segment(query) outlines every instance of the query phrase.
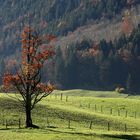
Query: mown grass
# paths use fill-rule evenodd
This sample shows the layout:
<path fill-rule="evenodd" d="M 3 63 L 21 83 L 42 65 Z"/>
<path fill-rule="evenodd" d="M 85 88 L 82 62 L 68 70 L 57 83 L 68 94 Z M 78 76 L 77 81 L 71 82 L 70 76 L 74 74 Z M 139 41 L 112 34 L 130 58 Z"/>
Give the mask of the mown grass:
<path fill-rule="evenodd" d="M 55 91 L 51 96 L 46 98 L 40 102 L 33 111 L 33 119 L 34 123 L 40 126 L 40 130 L 26 129 L 24 127 L 25 115 L 22 106 L 17 102 L 13 100 L 5 94 L 1 94 L 0 99 L 0 126 L 1 130 L 0 137 L 4 140 L 18 140 L 31 139 L 37 140 L 38 138 L 41 140 L 75 140 L 95 140 L 130 139 L 140 139 L 139 134 L 140 136 L 140 110 L 139 108 L 140 104 L 139 97 L 130 97 L 125 94 L 120 94 L 113 92 L 102 92 L 78 90 L 72 90 L 68 91 Z M 5 120 L 9 121 L 10 120 L 15 120 L 12 126 L 8 126 L 8 129 L 2 130 L 6 128 L 5 124 Z M 21 129 L 18 129 L 18 123 L 19 117 L 21 120 Z M 62 101 L 60 96 L 61 92 L 63 94 Z M 108 129 L 108 122 L 109 124 L 109 132 Z M 120 114 L 118 116 L 118 109 Z M 125 115 L 127 110 L 127 116 Z M 92 127 L 90 127 L 92 121 Z M 67 100 L 65 99 L 67 95 Z M 124 127 L 127 126 L 127 128 Z"/>

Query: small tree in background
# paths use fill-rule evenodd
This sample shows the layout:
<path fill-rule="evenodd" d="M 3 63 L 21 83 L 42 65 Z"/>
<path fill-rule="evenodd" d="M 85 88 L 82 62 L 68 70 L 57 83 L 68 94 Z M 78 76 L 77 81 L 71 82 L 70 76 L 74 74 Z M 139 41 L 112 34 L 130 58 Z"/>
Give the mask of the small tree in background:
<path fill-rule="evenodd" d="M 45 41 L 47 38 L 48 43 L 56 38 L 54 37 L 56 36 L 48 35 L 44 36 L 46 37 L 40 37 L 38 33 L 30 27 L 26 26 L 23 30 L 21 34 L 22 41 L 21 39 L 22 45 L 21 51 L 22 53 L 22 60 L 20 68 L 16 70 L 16 74 L 8 73 L 5 74 L 3 78 L 3 82 L 4 88 L 8 91 L 12 88 L 16 89 L 20 94 L 22 98 L 19 98 L 19 101 L 21 101 L 25 109 L 26 117 L 26 127 L 38 127 L 35 125 L 33 125 L 32 121 L 31 112 L 32 110 L 39 101 L 43 98 L 47 96 L 53 91 L 54 87 L 49 83 L 45 84 L 41 82 L 41 70 L 45 61 L 53 57 L 54 53 L 53 49 L 51 46 L 47 45 L 46 44 L 44 48 L 43 42 L 45 38 Z"/>

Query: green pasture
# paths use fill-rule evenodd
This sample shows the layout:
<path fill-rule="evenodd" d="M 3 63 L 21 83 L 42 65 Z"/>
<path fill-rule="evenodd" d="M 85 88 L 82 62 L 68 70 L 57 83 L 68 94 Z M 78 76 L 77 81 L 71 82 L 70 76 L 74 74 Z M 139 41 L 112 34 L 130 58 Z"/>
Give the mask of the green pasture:
<path fill-rule="evenodd" d="M 24 111 L 21 105 L 14 99 L 15 95 L 10 93 L 8 97 L 8 95 L 1 93 L 0 98 L 0 136 L 1 140 L 26 140 L 24 139 L 33 140 L 80 140 L 107 140 L 126 139 L 135 140 L 140 139 L 140 96 L 129 96 L 125 94 L 121 94 L 114 92 L 101 91 L 75 90 L 69 90 L 67 91 L 54 91 L 51 96 L 49 96 L 41 101 L 32 112 L 33 120 L 34 123 L 40 126 L 40 129 L 25 129 L 24 126 L 25 117 Z"/>

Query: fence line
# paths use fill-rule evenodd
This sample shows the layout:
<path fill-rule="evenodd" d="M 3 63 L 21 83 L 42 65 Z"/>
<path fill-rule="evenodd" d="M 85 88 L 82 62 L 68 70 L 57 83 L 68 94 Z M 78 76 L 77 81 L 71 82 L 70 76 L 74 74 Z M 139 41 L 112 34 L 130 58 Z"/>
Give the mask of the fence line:
<path fill-rule="evenodd" d="M 67 128 L 72 128 L 73 124 L 72 122 L 75 121 L 81 123 L 83 123 L 83 121 L 86 121 L 87 123 L 85 128 L 92 129 L 97 129 L 96 126 L 100 126 L 104 125 L 106 130 L 110 131 L 113 130 L 117 130 L 127 132 L 132 130 L 133 129 L 134 129 L 136 132 L 138 128 L 133 128 L 130 126 L 129 126 L 125 123 L 114 123 L 113 125 L 113 122 L 106 122 L 106 125 L 101 122 L 102 121 L 92 120 L 80 120 L 82 121 L 69 119 L 63 119 L 67 121 Z M 106 107 L 103 105 L 91 104 L 92 103 L 85 104 L 81 104 L 80 102 L 80 107 L 85 107 L 89 109 L 94 109 L 92 110 L 98 113 L 106 113 L 107 111 L 107 107 Z M 11 121 L 7 119 L 3 116 L 3 119 L 1 124 L 4 125 L 6 129 L 11 126 L 16 126 L 20 129 L 22 126 L 21 122 L 22 119 L 20 118 L 16 120 L 11 120 Z M 108 113 L 108 114 L 113 115 L 116 113 L 115 115 L 123 117 L 130 117 L 128 113 L 129 113 L 128 110 L 125 110 L 121 111 L 120 109 L 108 108 Z M 57 99 L 62 100 L 60 101 L 70 102 L 69 97 L 70 96 L 63 96 L 62 92 L 60 95 L 61 96 L 55 95 L 54 94 L 54 98 Z M 44 120 L 44 127 L 47 123 L 47 127 L 49 127 L 51 126 L 50 122 L 51 117 L 47 117 L 46 115 L 46 123 Z M 138 114 L 135 110 L 135 112 L 133 112 L 133 116 L 135 119 L 138 118 Z M 103 129 L 103 127 L 102 127 L 98 129 Z M 53 98 L 53 96 L 49 97 L 52 98 Z M 57 126 L 57 123 L 56 124 Z M 118 126 L 115 126 L 116 125 Z"/>
<path fill-rule="evenodd" d="M 120 109 L 109 108 L 109 114 L 107 111 L 107 109 L 108 107 L 103 106 L 105 105 L 100 105 L 100 106 L 99 108 L 97 104 L 92 104 L 90 103 L 86 104 L 82 104 L 80 103 L 79 107 L 83 108 L 94 109 L 94 111 L 98 113 L 107 114 L 118 116 L 124 117 L 128 118 L 126 117 L 134 117 L 136 119 L 139 117 L 137 111 L 133 112 L 131 112 L 125 109 L 122 110 Z M 58 94 L 51 95 L 54 96 L 54 99 L 58 99 L 57 97 L 59 96 L 61 101 L 66 101 L 67 102 L 68 102 L 69 96 L 67 95 L 65 96 L 65 100 L 64 100 L 64 96 L 62 92 L 61 94 L 56 95 Z M 52 98 L 51 96 L 50 98 Z M 100 111 L 99 109 L 100 107 Z"/>
<path fill-rule="evenodd" d="M 44 121 L 43 127 L 47 127 L 50 128 L 50 127 L 54 128 L 51 126 L 56 125 L 56 127 L 61 128 L 60 123 L 58 123 L 58 121 L 61 121 L 61 125 L 66 126 L 65 128 L 71 129 L 72 128 L 77 128 L 78 130 L 79 126 L 83 126 L 81 127 L 87 129 L 91 130 L 100 129 L 100 130 L 115 131 L 113 130 L 118 131 L 131 132 L 135 132 L 140 131 L 140 129 L 132 127 L 125 123 L 124 124 L 122 123 L 107 122 L 107 123 L 101 121 L 93 120 L 73 120 L 69 118 L 65 119 L 59 118 L 55 119 L 50 117 L 46 117 L 47 121 Z M 14 126 L 15 127 L 18 129 L 21 129 L 23 126 L 21 118 L 20 118 L 16 120 L 14 119 L 15 120 L 9 119 L 11 120 L 6 119 L 4 120 L 5 122 L 5 127 L 7 130 L 10 126 L 10 128 Z M 1 121 L 1 123 L 3 126 L 4 127 L 3 123 Z M 55 123 L 55 121 L 56 119 L 57 121 L 57 123 Z M 78 128 L 76 125 L 77 122 Z M 86 127 L 85 125 L 86 123 Z M 66 122 L 68 123 L 65 123 Z"/>

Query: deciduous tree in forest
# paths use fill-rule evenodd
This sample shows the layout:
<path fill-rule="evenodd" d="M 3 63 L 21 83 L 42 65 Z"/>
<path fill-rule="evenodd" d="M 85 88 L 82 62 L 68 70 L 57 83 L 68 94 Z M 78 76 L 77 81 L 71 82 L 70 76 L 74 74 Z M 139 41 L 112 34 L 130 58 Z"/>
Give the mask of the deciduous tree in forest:
<path fill-rule="evenodd" d="M 26 119 L 26 127 L 39 127 L 32 123 L 31 111 L 39 101 L 43 98 L 47 96 L 53 91 L 54 87 L 54 86 L 49 83 L 46 84 L 41 82 L 41 70 L 45 61 L 53 57 L 55 53 L 54 54 L 53 47 L 49 45 L 47 45 L 46 44 L 46 48 L 43 47 L 43 49 L 41 48 L 42 44 L 43 46 L 44 40 L 47 40 L 47 44 L 51 41 L 55 39 L 55 36 L 51 35 L 47 35 L 43 37 L 42 37 L 33 29 L 29 26 L 25 26 L 21 34 L 22 41 L 21 39 L 22 46 L 21 51 L 22 55 L 22 59 L 21 66 L 16 70 L 16 74 L 13 74 L 9 72 L 4 74 L 3 80 L 4 90 L 5 88 L 8 92 L 12 87 L 12 89 L 17 90 L 20 94 L 22 98 L 18 98 L 18 100 L 22 102 L 24 109 L 25 107 Z"/>

